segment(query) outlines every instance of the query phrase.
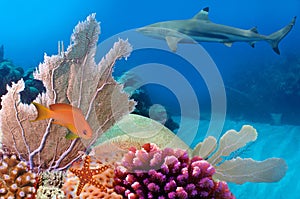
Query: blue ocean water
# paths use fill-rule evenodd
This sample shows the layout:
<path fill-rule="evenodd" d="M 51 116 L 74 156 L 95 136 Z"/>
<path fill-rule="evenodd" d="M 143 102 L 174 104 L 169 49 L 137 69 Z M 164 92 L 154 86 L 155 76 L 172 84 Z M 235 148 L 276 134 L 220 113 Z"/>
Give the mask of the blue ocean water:
<path fill-rule="evenodd" d="M 44 52 L 48 55 L 57 54 L 57 41 L 63 41 L 66 47 L 70 42 L 70 36 L 75 26 L 79 21 L 83 21 L 90 13 L 96 13 L 97 20 L 101 22 L 101 30 L 100 43 L 119 33 L 137 28 L 160 21 L 191 18 L 203 8 L 209 6 L 209 18 L 213 22 L 245 29 L 257 26 L 259 33 L 267 35 L 276 31 L 288 24 L 294 16 L 300 16 L 300 0 L 279 1 L 261 0 L 244 1 L 230 0 L 225 1 L 209 0 L 202 1 L 188 0 L 184 1 L 174 0 L 154 0 L 150 1 L 124 0 L 100 0 L 39 1 L 35 0 L 29 1 L 15 0 L 0 3 L 0 45 L 4 44 L 4 57 L 13 61 L 15 65 L 20 66 L 26 70 L 32 67 L 37 67 L 43 60 Z M 300 124 L 300 28 L 298 20 L 289 34 L 280 42 L 279 47 L 281 54 L 277 56 L 268 43 L 262 41 L 255 44 L 255 49 L 246 43 L 234 43 L 230 48 L 222 44 L 216 43 L 200 43 L 211 59 L 208 67 L 215 65 L 222 79 L 226 97 L 226 121 L 222 132 L 232 128 L 239 130 L 241 124 L 250 124 L 257 128 L 260 135 L 256 148 L 252 148 L 252 156 L 260 160 L 270 157 L 278 157 L 285 158 L 289 167 L 286 177 L 280 182 L 269 184 L 249 184 L 238 186 L 232 185 L 234 193 L 237 193 L 237 198 L 269 198 L 269 192 L 275 191 L 281 194 L 275 194 L 270 198 L 297 198 L 297 192 L 300 188 L 298 167 L 300 160 L 296 156 L 295 150 L 299 150 Z M 133 52 L 127 61 L 121 61 L 116 64 L 115 75 L 119 76 L 132 68 L 143 64 L 154 63 L 164 64 L 174 69 L 186 78 L 195 94 L 198 107 L 194 107 L 194 103 L 190 102 L 191 95 L 185 94 L 185 87 L 174 94 L 173 90 L 165 85 L 152 84 L 147 86 L 147 90 L 153 103 L 162 104 L 171 115 L 181 120 L 181 101 L 176 97 L 186 98 L 188 104 L 187 109 L 194 120 L 194 110 L 199 108 L 202 125 L 208 128 L 207 122 L 212 114 L 211 110 L 212 106 L 211 94 L 207 87 L 207 82 L 188 61 L 167 50 L 146 50 Z M 193 142 L 193 146 L 205 136 L 200 133 Z M 178 50 L 189 48 L 187 44 L 179 44 Z M 207 74 L 208 79 L 214 81 L 215 75 Z M 195 59 L 205 56 L 191 53 Z M 275 116 L 282 117 L 276 122 Z M 179 87 L 174 79 L 174 85 Z M 285 196 L 284 191 L 289 192 Z"/>

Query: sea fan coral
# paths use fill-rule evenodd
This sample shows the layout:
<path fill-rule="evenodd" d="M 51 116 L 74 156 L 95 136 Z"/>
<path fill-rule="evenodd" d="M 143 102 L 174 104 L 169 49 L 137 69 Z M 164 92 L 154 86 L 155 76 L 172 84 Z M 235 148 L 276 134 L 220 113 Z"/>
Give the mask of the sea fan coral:
<path fill-rule="evenodd" d="M 18 160 L 16 155 L 6 156 L 8 155 L 3 155 L 2 159 L 0 162 L 0 199 L 11 199 L 15 198 L 20 199 L 29 199 L 33 197 L 36 192 L 35 186 L 36 180 L 36 174 L 29 171 L 26 162 Z"/>
<path fill-rule="evenodd" d="M 226 182 L 218 181 L 213 180 L 212 176 L 215 172 L 214 167 L 200 157 L 196 156 L 190 160 L 187 152 L 181 149 L 176 149 L 166 148 L 161 150 L 154 144 L 148 143 L 143 145 L 142 149 L 138 150 L 133 147 L 130 150 L 124 157 L 120 166 L 116 167 L 115 174 L 115 188 L 116 192 L 123 195 L 123 197 L 133 199 L 137 198 L 142 199 L 146 199 L 156 198 L 160 199 L 171 198 L 178 198 L 187 199 L 198 198 L 209 199 L 213 198 L 218 199 L 231 199 L 235 198 L 229 190 Z"/>
<path fill-rule="evenodd" d="M 21 158 L 28 161 L 31 169 L 36 168 L 43 170 L 65 169 L 80 156 L 78 152 L 83 151 L 93 143 L 95 139 L 109 128 L 124 115 L 128 114 L 133 110 L 135 103 L 133 100 L 128 100 L 128 95 L 122 91 L 122 85 L 117 83 L 112 77 L 112 73 L 114 64 L 118 59 L 129 56 L 132 48 L 128 41 L 120 40 L 115 43 L 113 47 L 101 61 L 97 65 L 94 61 L 100 29 L 99 23 L 95 20 L 95 14 L 91 14 L 84 22 L 80 23 L 75 27 L 71 43 L 66 52 L 62 49 L 59 54 L 50 57 L 45 55 L 44 61 L 33 74 L 34 78 L 43 82 L 46 92 L 36 98 L 35 101 L 47 107 L 52 104 L 59 103 L 66 103 L 81 109 L 84 116 L 91 127 L 94 133 L 92 138 L 88 140 L 66 140 L 64 135 L 68 132 L 66 128 L 52 123 L 52 119 L 44 120 L 36 122 L 29 122 L 36 117 L 36 108 L 32 105 L 23 104 L 20 98 L 20 93 L 24 90 L 25 86 L 23 79 L 11 85 L 13 86 L 7 88 L 8 93 L 2 97 L 2 110 L 0 110 L 0 131 L 2 134 L 2 143 L 4 149 L 15 153 Z"/>

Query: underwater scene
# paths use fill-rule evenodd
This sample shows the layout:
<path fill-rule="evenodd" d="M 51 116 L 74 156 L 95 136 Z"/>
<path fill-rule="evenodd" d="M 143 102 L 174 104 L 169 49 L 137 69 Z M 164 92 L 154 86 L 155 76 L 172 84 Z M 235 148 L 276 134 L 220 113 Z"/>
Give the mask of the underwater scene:
<path fill-rule="evenodd" d="M 0 199 L 95 199 L 99 198 L 164 199 L 299 199 L 300 183 L 300 29 L 299 23 L 300 9 L 300 0 L 279 1 L 259 0 L 245 1 L 229 0 L 225 1 L 209 0 L 200 1 L 158 0 L 147 1 L 127 0 L 76 0 L 26 1 L 17 0 L 0 2 L 0 178 Z"/>

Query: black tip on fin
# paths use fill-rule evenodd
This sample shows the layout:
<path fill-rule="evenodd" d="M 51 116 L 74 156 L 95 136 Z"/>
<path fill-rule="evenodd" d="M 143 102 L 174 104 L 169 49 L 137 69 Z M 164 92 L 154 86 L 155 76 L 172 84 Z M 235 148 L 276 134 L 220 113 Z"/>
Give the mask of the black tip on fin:
<path fill-rule="evenodd" d="M 294 25 L 296 21 L 297 16 L 294 16 L 292 20 L 292 24 Z"/>
<path fill-rule="evenodd" d="M 209 7 L 206 7 L 201 10 L 208 12 L 209 12 Z"/>
<path fill-rule="evenodd" d="M 280 55 L 280 52 L 278 47 L 274 48 L 273 49 L 276 54 Z"/>

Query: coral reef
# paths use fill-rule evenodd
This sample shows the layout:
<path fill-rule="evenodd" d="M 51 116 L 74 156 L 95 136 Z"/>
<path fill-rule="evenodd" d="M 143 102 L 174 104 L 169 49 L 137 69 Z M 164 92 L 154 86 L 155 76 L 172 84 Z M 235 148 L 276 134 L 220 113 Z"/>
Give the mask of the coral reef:
<path fill-rule="evenodd" d="M 209 136 L 202 142 L 201 142 L 192 150 L 174 134 L 158 123 L 151 119 L 136 115 L 131 114 L 126 116 L 102 136 L 98 141 L 98 145 L 93 148 L 91 154 L 100 161 L 112 163 L 121 162 L 123 156 L 128 152 L 130 147 L 134 147 L 140 150 L 144 143 L 150 142 L 155 144 L 160 148 L 180 148 L 188 151 L 190 157 L 199 156 L 206 160 L 215 167 L 216 171 L 214 175 L 214 178 L 224 181 L 240 184 L 247 182 L 277 182 L 285 176 L 287 169 L 287 165 L 283 159 L 279 158 L 270 158 L 263 161 L 257 161 L 249 158 L 241 159 L 237 154 L 233 156 L 230 156 L 250 144 L 257 139 L 257 132 L 252 126 L 246 125 L 238 132 L 234 130 L 229 130 L 221 137 L 218 146 L 216 138 Z M 246 176 L 245 174 L 250 174 Z"/>
<path fill-rule="evenodd" d="M 5 94 L 7 93 L 7 88 L 6 90 L 7 85 L 12 86 L 12 82 L 17 83 L 22 77 L 25 82 L 25 86 L 24 90 L 20 93 L 21 97 L 21 102 L 24 103 L 30 104 L 37 96 L 43 92 L 45 92 L 45 89 L 42 82 L 39 80 L 34 79 L 32 75 L 33 71 L 29 70 L 24 73 L 24 71 L 22 67 L 18 67 L 13 64 L 13 62 L 7 59 L 3 59 L 4 49 L 3 44 L 0 49 L 0 103 L 0 110 L 1 108 L 1 97 Z M 2 54 L 2 59 L 1 57 Z"/>
<path fill-rule="evenodd" d="M 67 175 L 64 182 L 63 189 L 66 195 L 66 198 L 73 198 L 77 199 L 82 198 L 90 199 L 99 198 L 103 198 L 107 199 L 112 198 L 118 199 L 123 197 L 114 192 L 113 185 L 114 171 L 113 166 L 109 164 L 105 165 L 102 164 L 98 161 L 93 161 L 90 156 L 85 156 L 83 163 L 79 162 L 74 164 L 67 172 Z"/>
<path fill-rule="evenodd" d="M 65 172 L 61 171 L 45 171 L 47 172 L 42 172 L 39 176 L 39 184 L 38 189 L 36 194 L 36 198 L 41 199 L 46 199 L 55 197 L 57 199 L 64 199 L 65 197 L 65 195 L 62 189 L 63 184 L 64 180 Z"/>
<path fill-rule="evenodd" d="M 192 150 L 179 138 L 172 132 L 160 123 L 148 118 L 132 114 L 135 104 L 123 90 L 123 85 L 115 81 L 112 75 L 114 63 L 119 59 L 127 58 L 133 49 L 127 40 L 119 40 L 99 63 L 95 63 L 95 56 L 100 27 L 93 13 L 85 21 L 78 24 L 73 31 L 71 44 L 65 53 L 63 46 L 57 55 L 50 56 L 45 55 L 44 60 L 32 74 L 33 79 L 21 69 L 12 67 L 12 63 L 3 59 L 3 46 L 0 50 L 0 74 L 10 79 L 1 78 L 1 87 L 8 85 L 1 94 L 0 129 L 2 149 L 10 154 L 17 154 L 10 156 L 3 156 L 0 167 L 0 198 L 31 198 L 35 196 L 37 186 L 35 172 L 49 171 L 41 174 L 36 197 L 41 198 L 48 198 L 54 195 L 58 198 L 175 198 L 234 198 L 225 182 L 233 182 L 239 184 L 247 182 L 274 182 L 279 180 L 286 174 L 287 166 L 284 160 L 277 158 L 272 158 L 262 161 L 256 161 L 249 158 L 243 159 L 239 157 L 225 159 L 239 149 L 256 140 L 258 132 L 250 126 L 243 126 L 240 132 L 232 130 L 226 132 L 221 138 L 218 145 L 215 137 L 209 137 L 199 144 Z M 76 139 L 70 140 L 65 139 L 68 129 L 55 124 L 52 119 L 43 120 L 34 123 L 30 122 L 37 114 L 35 107 L 30 104 L 32 100 L 47 107 L 52 104 L 59 103 L 66 103 L 80 109 L 93 130 L 93 135 L 91 139 L 87 140 Z M 98 161 L 92 160 L 91 156 L 83 156 L 84 161 L 77 161 L 82 155 L 87 153 L 95 144 L 90 155 L 95 157 Z M 164 112 L 157 108 L 154 114 L 158 121 Z M 54 171 L 65 170 L 72 165 L 65 175 Z"/>
<path fill-rule="evenodd" d="M 30 104 L 36 99 L 38 95 L 46 92 L 46 90 L 41 80 L 34 79 L 33 75 L 34 71 L 34 69 L 28 69 L 24 74 L 22 79 L 25 83 L 25 87 L 23 91 L 20 92 L 20 94 L 21 102 L 24 104 Z"/>
<path fill-rule="evenodd" d="M 124 157 L 121 165 L 116 168 L 115 175 L 115 191 L 127 198 L 135 198 L 144 199 L 157 198 L 161 199 L 166 198 L 191 198 L 205 198 L 209 199 L 213 198 L 220 199 L 231 199 L 235 198 L 230 192 L 226 183 L 213 180 L 212 176 L 215 172 L 215 170 L 209 163 L 198 156 L 196 156 L 190 160 L 187 152 L 181 149 L 176 149 L 166 148 L 161 150 L 154 144 L 148 143 L 143 145 L 141 151 L 133 147 Z"/>
<path fill-rule="evenodd" d="M 5 95 L 7 92 L 7 88 L 6 90 L 7 85 L 11 86 L 12 84 L 12 82 L 16 82 L 21 79 L 24 73 L 24 70 L 20 67 L 15 66 L 12 61 L 2 59 L 2 61 L 0 61 L 0 104 L 1 102 L 1 96 Z M 0 105 L 0 110 L 1 108 L 1 103 Z"/>
<path fill-rule="evenodd" d="M 15 198 L 20 199 L 30 199 L 35 195 L 36 191 L 35 187 L 36 179 L 36 174 L 29 171 L 28 167 L 26 162 L 18 160 L 16 155 L 6 156 L 8 155 L 3 155 L 2 159 L 0 162 L 0 199 L 11 199 Z"/>
<path fill-rule="evenodd" d="M 84 115 L 94 132 L 93 137 L 89 140 L 68 140 L 64 138 L 67 132 L 66 128 L 53 124 L 51 119 L 32 123 L 29 121 L 36 117 L 36 110 L 33 105 L 23 104 L 19 94 L 24 91 L 25 85 L 24 81 L 20 80 L 8 87 L 8 93 L 2 97 L 2 108 L 0 111 L 0 131 L 2 134 L 2 140 L 3 148 L 8 151 L 14 152 L 21 158 L 28 161 L 31 169 L 47 170 L 64 169 L 81 156 L 77 152 L 84 151 L 90 147 L 97 138 L 123 116 L 131 112 L 134 108 L 135 102 L 128 99 L 128 95 L 122 91 L 122 85 L 117 83 L 112 77 L 112 73 L 114 64 L 118 59 L 129 56 L 132 48 L 128 42 L 120 39 L 100 62 L 97 65 L 94 60 L 100 28 L 99 24 L 95 18 L 95 13 L 87 17 L 86 21 L 79 23 L 75 28 L 71 38 L 72 42 L 65 53 L 62 49 L 58 55 L 49 56 L 45 55 L 44 60 L 33 74 L 34 79 L 42 81 L 46 91 L 37 97 L 35 101 L 47 107 L 51 104 L 60 103 L 67 103 L 81 109 Z"/>
<path fill-rule="evenodd" d="M 231 79 L 226 83 L 227 87 L 228 95 L 229 114 L 235 118 L 236 118 L 243 114 L 243 119 L 248 119 L 252 121 L 265 122 L 272 123 L 272 118 L 270 117 L 270 113 L 282 114 L 282 123 L 286 123 L 296 125 L 300 125 L 298 117 L 300 113 L 300 62 L 299 53 L 295 52 L 276 60 L 269 61 L 247 67 L 247 70 L 237 70 Z M 257 110 L 259 110 L 260 117 L 257 117 Z"/>

